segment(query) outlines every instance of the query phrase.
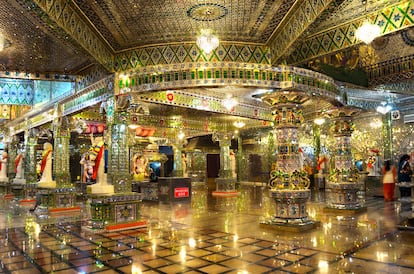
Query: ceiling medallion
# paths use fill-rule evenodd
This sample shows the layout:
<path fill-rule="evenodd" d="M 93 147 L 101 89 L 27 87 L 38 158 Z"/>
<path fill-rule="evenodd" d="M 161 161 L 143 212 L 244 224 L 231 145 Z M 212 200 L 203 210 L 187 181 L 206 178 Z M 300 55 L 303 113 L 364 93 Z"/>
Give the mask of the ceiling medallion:
<path fill-rule="evenodd" d="M 187 16 L 195 20 L 200 21 L 214 21 L 222 18 L 228 14 L 228 11 L 225 6 L 219 4 L 211 3 L 200 3 L 202 4 L 197 4 L 191 7 L 187 10 Z"/>

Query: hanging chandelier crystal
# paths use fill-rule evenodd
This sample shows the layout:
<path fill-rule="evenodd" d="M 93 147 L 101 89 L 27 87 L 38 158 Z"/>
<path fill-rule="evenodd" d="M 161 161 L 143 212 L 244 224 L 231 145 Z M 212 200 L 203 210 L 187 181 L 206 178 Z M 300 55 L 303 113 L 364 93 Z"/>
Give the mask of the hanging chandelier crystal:
<path fill-rule="evenodd" d="M 376 38 L 381 34 L 381 29 L 378 25 L 370 23 L 369 21 L 365 21 L 356 31 L 355 34 L 358 39 L 362 41 L 366 44 L 369 44 Z"/>
<path fill-rule="evenodd" d="M 202 29 L 200 34 L 197 38 L 196 42 L 197 46 L 207 54 L 210 54 L 213 50 L 217 48 L 219 44 L 219 40 L 217 36 L 214 35 L 210 29 Z"/>

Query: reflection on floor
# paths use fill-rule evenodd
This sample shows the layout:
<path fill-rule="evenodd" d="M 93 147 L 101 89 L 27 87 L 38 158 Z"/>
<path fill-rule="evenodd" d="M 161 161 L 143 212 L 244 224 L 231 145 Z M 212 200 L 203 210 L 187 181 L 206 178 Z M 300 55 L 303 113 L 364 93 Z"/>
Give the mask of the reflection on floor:
<path fill-rule="evenodd" d="M 273 207 L 265 188 L 250 185 L 241 187 L 239 197 L 229 198 L 211 197 L 207 190 L 195 190 L 191 203 L 183 204 L 160 204 L 153 202 L 143 202 L 142 213 L 150 225 L 146 229 L 107 233 L 95 233 L 86 228 L 87 211 L 77 215 L 52 218 L 38 218 L 25 210 L 4 202 L 0 215 L 0 273 L 206 273 L 403 273 L 414 273 L 414 232 L 397 230 L 396 226 L 404 217 L 411 216 L 410 204 L 397 201 L 385 203 L 381 197 L 366 196 L 367 213 L 340 216 L 324 213 L 324 191 L 314 192 L 308 208 L 309 215 L 312 219 L 321 221 L 321 226 L 308 232 L 292 233 L 270 230 L 259 226 L 260 221 L 272 215 Z"/>

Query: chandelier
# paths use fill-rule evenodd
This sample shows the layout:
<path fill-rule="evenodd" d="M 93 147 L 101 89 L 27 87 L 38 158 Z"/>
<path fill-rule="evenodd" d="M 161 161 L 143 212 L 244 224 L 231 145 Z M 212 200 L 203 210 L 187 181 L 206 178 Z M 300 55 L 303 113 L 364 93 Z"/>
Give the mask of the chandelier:
<path fill-rule="evenodd" d="M 355 34 L 358 39 L 362 41 L 366 44 L 369 44 L 376 38 L 381 34 L 381 29 L 378 25 L 370 23 L 369 21 L 365 21 L 356 31 Z"/>
<path fill-rule="evenodd" d="M 197 38 L 196 42 L 197 46 L 207 54 L 210 54 L 213 50 L 217 48 L 219 44 L 219 40 L 217 36 L 214 35 L 210 29 L 202 29 L 200 34 Z"/>
<path fill-rule="evenodd" d="M 222 104 L 227 110 L 231 111 L 238 103 L 237 99 L 236 99 L 232 97 L 227 97 L 229 98 L 226 98 L 222 100 Z"/>
<path fill-rule="evenodd" d="M 392 106 L 384 102 L 382 102 L 381 105 L 377 106 L 376 111 L 384 115 L 385 114 L 391 111 L 393 108 Z"/>

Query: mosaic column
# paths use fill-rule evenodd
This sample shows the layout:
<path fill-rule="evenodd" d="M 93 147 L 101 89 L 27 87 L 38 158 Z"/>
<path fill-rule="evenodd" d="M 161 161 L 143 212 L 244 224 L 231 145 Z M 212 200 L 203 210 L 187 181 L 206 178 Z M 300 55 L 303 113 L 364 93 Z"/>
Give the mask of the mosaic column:
<path fill-rule="evenodd" d="M 177 140 L 173 147 L 174 159 L 173 173 L 175 177 L 184 177 L 183 161 L 182 154 L 183 144 L 183 140 Z"/>
<path fill-rule="evenodd" d="M 36 150 L 38 138 L 37 132 L 38 130 L 34 128 L 30 129 L 29 124 L 25 132 L 25 146 L 26 150 L 24 159 L 25 165 L 24 173 L 25 175 L 28 191 L 27 195 L 31 197 L 33 196 L 31 190 L 35 188 L 37 184 L 37 174 L 36 167 L 37 159 L 36 155 L 37 151 Z"/>
<path fill-rule="evenodd" d="M 96 195 L 107 195 L 115 193 L 115 188 L 112 183 L 115 178 L 111 174 L 118 169 L 118 166 L 112 166 L 112 144 L 113 146 L 112 137 L 112 125 L 115 124 L 116 115 L 115 108 L 115 97 L 109 97 L 106 102 L 106 117 L 107 131 L 101 136 L 92 136 L 91 141 L 92 145 L 89 151 L 91 156 L 91 160 L 94 161 L 93 179 L 95 179 L 97 183 L 87 186 L 87 194 Z M 116 161 L 117 148 L 114 148 L 114 161 Z M 127 165 L 126 159 L 123 165 Z M 114 133 L 119 135 L 119 132 Z M 117 147 L 117 144 L 114 145 Z"/>
<path fill-rule="evenodd" d="M 73 187 L 72 186 L 70 175 L 69 161 L 70 155 L 69 147 L 70 135 L 70 125 L 67 117 L 63 117 L 56 120 L 53 125 L 54 139 L 54 156 L 53 167 L 56 183 L 57 188 Z"/>
<path fill-rule="evenodd" d="M 336 140 L 336 150 L 334 154 L 334 167 L 331 171 L 326 185 L 327 207 L 332 209 L 341 210 L 358 210 L 362 208 L 361 200 L 358 197 L 358 193 L 363 186 L 363 182 L 361 182 L 359 174 L 354 164 L 351 149 L 351 137 L 354 127 L 352 120 L 352 116 L 359 112 L 358 110 L 348 107 L 341 107 L 330 111 L 330 115 L 333 121 L 331 130 Z"/>
<path fill-rule="evenodd" d="M 116 193 L 124 193 L 132 191 L 131 178 L 129 170 L 129 166 L 130 162 L 129 157 L 128 134 L 128 128 L 127 124 L 128 118 L 128 114 L 125 112 L 116 112 L 114 122 L 111 126 L 111 136 L 110 140 L 111 144 L 108 148 L 110 157 L 110 163 L 108 167 L 108 174 L 110 177 Z"/>
<path fill-rule="evenodd" d="M 128 119 L 128 115 L 125 108 L 117 108 L 115 104 L 115 97 L 107 98 L 107 130 L 105 143 L 102 138 L 97 145 L 101 154 L 103 148 L 107 149 L 108 153 L 108 170 L 103 174 L 103 166 L 98 172 L 102 177 L 96 184 L 89 186 L 87 192 L 90 199 L 91 217 L 91 226 L 95 229 L 104 229 L 108 231 L 129 229 L 147 226 L 145 221 L 140 221 L 140 212 L 141 194 L 132 192 L 131 177 L 129 170 L 130 165 L 127 127 Z M 117 104 L 124 102 L 124 98 L 118 98 Z M 100 161 L 101 166 L 104 162 Z"/>
<path fill-rule="evenodd" d="M 282 93 L 275 93 L 264 96 L 262 100 L 271 106 L 276 134 L 276 163 L 273 164 L 269 180 L 270 194 L 275 204 L 275 215 L 269 220 L 261 224 L 294 228 L 299 230 L 307 228 L 313 228 L 315 223 L 308 219 L 306 205 L 311 193 L 309 189 L 310 181 L 305 170 L 303 168 L 303 159 L 299 152 L 298 135 L 299 128 L 303 120 L 302 108 L 301 106 L 308 98 L 305 93 L 294 91 L 285 91 Z"/>
<path fill-rule="evenodd" d="M 230 150 L 232 135 L 232 133 L 219 133 L 215 132 L 212 137 L 214 141 L 218 141 L 220 148 L 220 163 L 219 178 L 216 178 L 216 191 L 212 193 L 214 197 L 215 196 L 230 194 L 239 194 L 236 190 L 235 185 L 237 179 L 232 176 L 231 162 L 230 155 Z"/>
<path fill-rule="evenodd" d="M 392 137 L 392 125 L 391 112 L 387 112 L 383 117 L 382 133 L 383 137 L 383 142 L 384 146 L 383 151 L 384 159 L 391 159 L 391 161 L 393 156 Z"/>
<path fill-rule="evenodd" d="M 16 158 L 18 154 L 19 146 L 19 141 L 17 136 L 11 136 L 10 138 L 10 142 L 8 146 L 8 156 L 9 160 L 8 169 L 8 177 L 10 178 L 14 178 L 16 173 L 15 170 L 14 161 Z"/>
<path fill-rule="evenodd" d="M 10 134 L 9 130 L 3 129 L 3 136 L 4 150 L 0 155 L 0 186 L 0 194 L 7 194 L 11 192 L 8 172 L 8 168 L 11 164 L 10 163 L 9 153 L 10 147 Z"/>

